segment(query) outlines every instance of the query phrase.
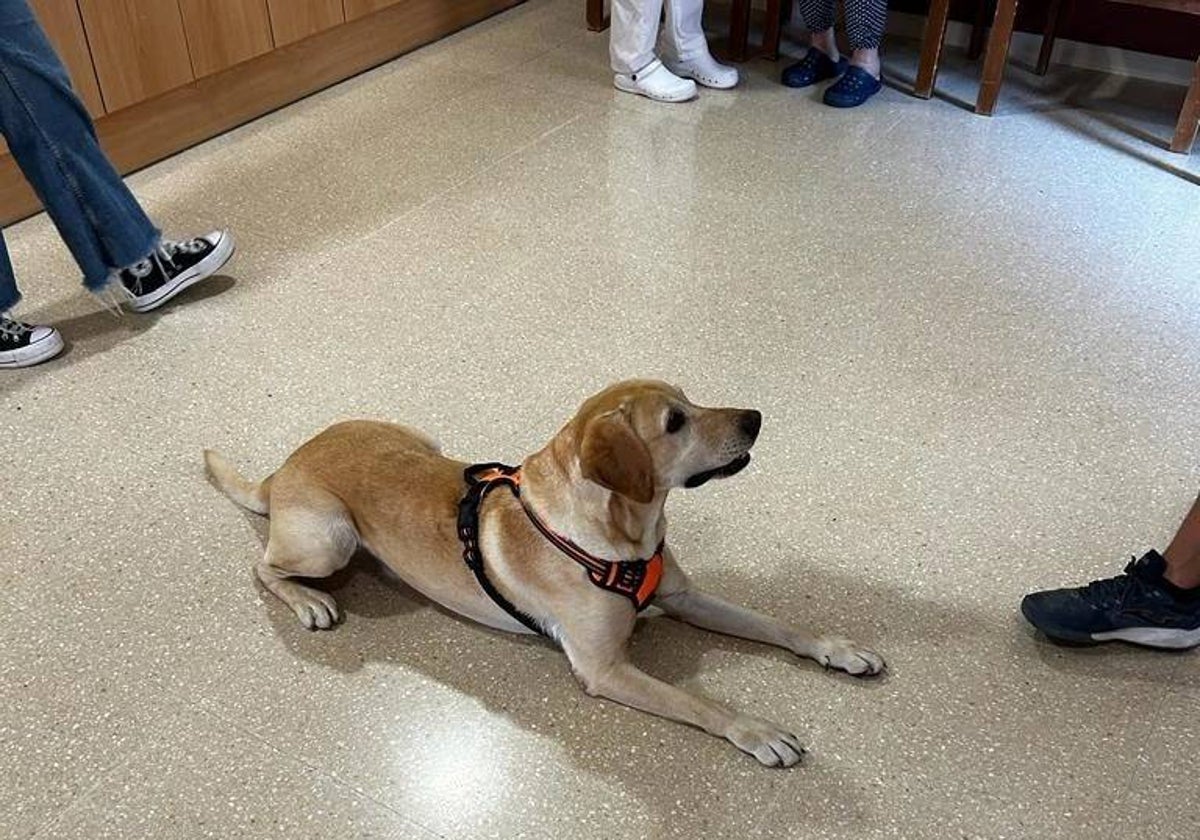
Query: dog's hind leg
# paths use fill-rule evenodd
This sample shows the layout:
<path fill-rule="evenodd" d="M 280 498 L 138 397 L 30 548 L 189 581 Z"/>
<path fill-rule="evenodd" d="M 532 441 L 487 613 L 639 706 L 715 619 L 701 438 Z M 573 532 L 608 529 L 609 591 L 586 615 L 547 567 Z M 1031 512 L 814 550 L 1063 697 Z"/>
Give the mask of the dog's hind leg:
<path fill-rule="evenodd" d="M 264 586 L 288 605 L 307 629 L 330 629 L 340 618 L 335 600 L 329 594 L 290 579 L 295 577 L 312 578 L 326 577 L 346 566 L 358 545 L 358 535 L 348 512 L 339 499 L 323 491 L 306 487 L 293 492 L 282 482 L 273 489 L 270 532 L 266 552 L 256 571 Z"/>

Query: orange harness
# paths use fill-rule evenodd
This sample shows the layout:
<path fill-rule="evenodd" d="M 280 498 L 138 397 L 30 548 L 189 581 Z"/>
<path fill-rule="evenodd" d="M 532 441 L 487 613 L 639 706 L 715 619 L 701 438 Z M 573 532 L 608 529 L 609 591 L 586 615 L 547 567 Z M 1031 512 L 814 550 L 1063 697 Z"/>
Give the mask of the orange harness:
<path fill-rule="evenodd" d="M 538 622 L 515 606 L 496 589 L 487 576 L 479 543 L 479 514 L 484 498 L 494 487 L 507 486 L 521 502 L 523 510 L 537 529 L 553 546 L 587 570 L 589 579 L 596 587 L 628 598 L 639 612 L 648 605 L 658 587 L 663 571 L 663 543 L 659 544 L 654 555 L 647 560 L 611 561 L 596 557 L 545 525 L 525 503 L 520 494 L 521 468 L 495 463 L 484 463 L 468 467 L 463 474 L 469 488 L 458 506 L 458 535 L 464 547 L 463 558 L 488 596 L 510 615 L 535 632 L 546 635 Z"/>

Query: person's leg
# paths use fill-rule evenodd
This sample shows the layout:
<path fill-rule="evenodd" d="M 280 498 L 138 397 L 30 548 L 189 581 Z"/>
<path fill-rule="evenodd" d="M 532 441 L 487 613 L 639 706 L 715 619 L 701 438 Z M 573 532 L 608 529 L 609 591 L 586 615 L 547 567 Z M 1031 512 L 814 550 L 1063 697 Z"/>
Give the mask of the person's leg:
<path fill-rule="evenodd" d="M 847 36 L 852 52 L 848 68 L 838 81 L 827 89 L 822 97 L 825 104 L 835 107 L 848 108 L 861 105 L 881 90 L 879 52 L 886 22 L 887 0 L 845 0 L 845 13 Z"/>
<path fill-rule="evenodd" d="M 1054 641 L 1088 644 L 1107 641 L 1124 641 L 1163 649 L 1185 649 L 1200 646 L 1200 501 L 1199 497 L 1189 510 L 1164 555 L 1151 551 L 1130 563 L 1121 576 L 1092 582 L 1089 586 L 1031 593 L 1022 600 L 1021 609 L 1027 620 Z"/>
<path fill-rule="evenodd" d="M 0 0 L 0 128 L 14 157 L 82 270 L 85 287 L 98 293 L 111 282 L 135 312 L 153 309 L 221 268 L 233 253 L 233 239 L 222 231 L 177 243 L 165 241 L 101 150 L 91 119 L 71 88 L 69 78 L 26 0 Z"/>
<path fill-rule="evenodd" d="M 672 72 L 684 78 L 691 79 L 707 87 L 718 89 L 729 89 L 738 85 L 739 73 L 735 68 L 720 64 L 711 56 L 702 24 L 703 0 L 666 0 L 666 17 L 660 40 L 660 53 L 664 62 Z"/>
<path fill-rule="evenodd" d="M 656 56 L 655 47 L 664 0 L 612 0 L 610 46 L 610 60 L 614 75 L 614 86 L 623 91 L 640 95 L 660 101 L 673 102 L 687 101 L 696 95 L 695 82 L 675 76 Z"/>
<path fill-rule="evenodd" d="M 835 14 L 834 0 L 800 0 L 799 7 L 802 20 L 810 35 L 810 47 L 801 60 L 785 68 L 780 78 L 785 86 L 796 88 L 808 87 L 818 82 L 840 76 L 846 69 L 847 63 L 839 52 L 834 32 Z"/>
<path fill-rule="evenodd" d="M 1166 564 L 1165 578 L 1176 587 L 1186 590 L 1200 588 L 1200 496 L 1198 496 L 1163 556 Z"/>
<path fill-rule="evenodd" d="M 887 14 L 887 0 L 845 0 L 845 9 L 847 39 L 852 50 L 850 65 L 862 68 L 878 79 L 881 74 L 879 50 L 885 30 Z"/>
<path fill-rule="evenodd" d="M 810 46 L 819 50 L 834 61 L 840 57 L 834 31 L 835 19 L 835 0 L 799 0 L 799 9 L 802 21 L 810 34 Z"/>
<path fill-rule="evenodd" d="M 22 297 L 18 288 L 14 271 L 2 231 L 0 231 L 0 314 L 6 313 L 13 309 Z"/>
<path fill-rule="evenodd" d="M 656 60 L 655 47 L 664 0 L 612 0 L 611 9 L 610 57 L 612 72 L 629 76 L 639 72 Z"/>
<path fill-rule="evenodd" d="M 70 86 L 68 76 L 25 0 L 0 0 L 0 128 L 16 161 L 38 195 L 82 271 L 86 287 L 97 292 L 108 283 L 113 269 L 133 264 L 153 252 L 161 236 L 127 188 L 100 148 L 90 117 Z"/>
<path fill-rule="evenodd" d="M 10 317 L 8 313 L 20 299 L 11 262 L 2 234 L 0 234 L 0 369 L 26 367 L 48 360 L 59 353 L 63 346 L 62 338 L 55 329 L 27 324 Z"/>

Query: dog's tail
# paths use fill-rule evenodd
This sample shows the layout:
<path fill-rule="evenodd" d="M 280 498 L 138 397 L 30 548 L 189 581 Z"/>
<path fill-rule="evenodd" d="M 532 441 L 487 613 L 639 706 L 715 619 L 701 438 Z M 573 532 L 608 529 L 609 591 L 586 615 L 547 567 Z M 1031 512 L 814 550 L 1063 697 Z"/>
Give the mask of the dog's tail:
<path fill-rule="evenodd" d="M 255 513 L 265 516 L 269 511 L 269 497 L 270 477 L 261 482 L 253 482 L 243 477 L 227 459 L 215 451 L 205 449 L 204 460 L 209 473 L 216 485 L 234 502 Z"/>

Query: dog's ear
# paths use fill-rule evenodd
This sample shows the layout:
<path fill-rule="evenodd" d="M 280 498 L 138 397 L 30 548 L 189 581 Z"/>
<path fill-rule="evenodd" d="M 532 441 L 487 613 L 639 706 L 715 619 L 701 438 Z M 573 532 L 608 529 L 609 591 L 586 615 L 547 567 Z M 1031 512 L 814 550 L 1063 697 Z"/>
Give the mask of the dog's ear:
<path fill-rule="evenodd" d="M 579 451 L 580 463 L 583 477 L 639 503 L 649 503 L 655 496 L 655 482 L 653 462 L 649 450 L 620 410 L 613 410 L 595 417 L 585 425 Z"/>

